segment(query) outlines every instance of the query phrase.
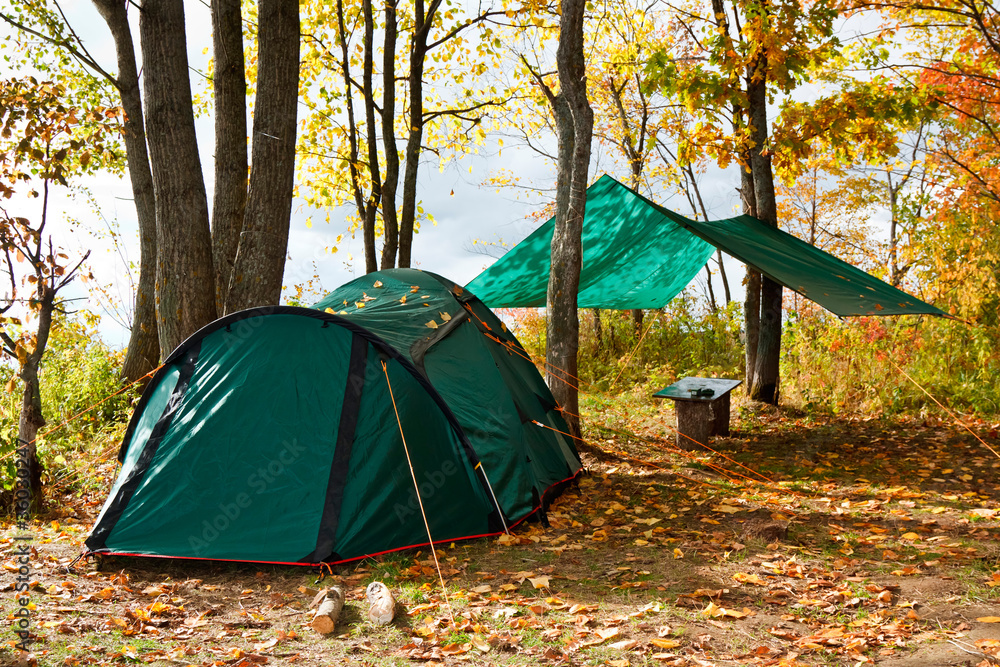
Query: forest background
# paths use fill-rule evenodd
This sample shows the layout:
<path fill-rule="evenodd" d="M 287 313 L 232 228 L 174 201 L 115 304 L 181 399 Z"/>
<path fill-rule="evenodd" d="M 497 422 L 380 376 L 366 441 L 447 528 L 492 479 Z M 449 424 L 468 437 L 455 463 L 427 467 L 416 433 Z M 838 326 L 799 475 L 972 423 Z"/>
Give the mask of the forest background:
<path fill-rule="evenodd" d="M 980 419 L 1000 413 L 1000 388 L 996 385 L 1000 240 L 994 221 L 1000 205 L 997 17 L 990 6 L 973 2 L 907 3 L 767 2 L 765 32 L 755 4 L 632 3 L 615 1 L 586 6 L 587 78 L 595 122 L 591 178 L 603 171 L 692 218 L 725 217 L 741 210 L 740 175 L 752 129 L 732 109 L 752 77 L 738 69 L 762 50 L 769 54 L 767 152 L 774 166 L 780 227 L 940 307 L 956 319 L 868 317 L 840 321 L 793 294 L 785 292 L 781 391 L 785 402 L 809 410 L 893 415 L 936 411 L 936 400 Z M 301 4 L 294 193 L 286 263 L 278 278 L 283 303 L 308 304 L 328 288 L 375 267 L 410 263 L 464 282 L 552 213 L 556 137 L 546 94 L 559 88 L 554 67 L 559 8 L 535 3 L 472 7 L 444 2 L 396 7 L 395 25 L 368 2 Z M 129 186 L 120 72 L 111 35 L 88 3 L 35 2 L 4 6 L 4 208 L 5 356 L 0 378 L 7 390 L 0 401 L 0 452 L 9 464 L 21 401 L 24 362 L 38 352 L 39 396 L 45 423 L 52 427 L 119 390 L 126 353 L 118 344 L 136 317 L 140 262 Z M 702 279 L 660 312 L 582 312 L 581 383 L 591 392 L 639 400 L 682 375 L 743 375 L 743 268 L 720 255 L 707 265 Z M 120 435 L 135 389 L 38 439 L 50 483 L 76 476 L 68 460 Z M 221 121 L 207 6 L 188 3 L 187 42 L 201 163 L 219 179 L 208 123 Z M 239 106 L 248 125 L 253 124 L 258 72 L 257 6 L 247 3 L 238 36 L 247 86 Z M 534 354 L 545 354 L 544 313 L 522 310 L 505 314 Z M 52 302 L 48 350 L 38 344 L 39 300 L 23 295 L 45 281 L 66 289 Z M 20 228 L 35 255 L 11 242 Z M 135 7 L 124 16 L 138 35 Z M 389 172 L 399 189 L 386 192 Z"/>

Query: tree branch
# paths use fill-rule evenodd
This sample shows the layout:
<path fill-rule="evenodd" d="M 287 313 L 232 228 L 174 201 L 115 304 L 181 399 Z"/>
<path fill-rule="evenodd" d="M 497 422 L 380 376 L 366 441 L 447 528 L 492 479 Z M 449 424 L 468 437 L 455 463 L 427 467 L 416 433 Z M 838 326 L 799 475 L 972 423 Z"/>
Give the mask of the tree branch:
<path fill-rule="evenodd" d="M 113 85 L 116 89 L 120 89 L 117 79 L 105 70 L 85 52 L 82 53 L 67 40 L 59 40 L 51 37 L 18 21 L 4 13 L 0 13 L 0 19 L 19 30 L 32 35 L 48 43 L 58 47 L 64 49 L 82 64 L 99 74 Z"/>

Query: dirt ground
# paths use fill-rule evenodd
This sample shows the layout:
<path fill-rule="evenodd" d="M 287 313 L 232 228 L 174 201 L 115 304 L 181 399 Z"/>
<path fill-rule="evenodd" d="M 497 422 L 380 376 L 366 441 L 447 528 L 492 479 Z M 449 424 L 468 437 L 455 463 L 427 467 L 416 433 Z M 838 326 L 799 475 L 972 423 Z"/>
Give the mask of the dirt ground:
<path fill-rule="evenodd" d="M 1000 475 L 1000 459 L 970 434 L 938 420 L 833 419 L 766 409 L 741 409 L 731 437 L 714 440 L 714 452 L 677 452 L 659 414 L 642 423 L 593 427 L 583 455 L 588 473 L 548 509 L 549 526 L 528 523 L 507 536 L 439 546 L 446 599 L 429 550 L 404 552 L 336 567 L 322 575 L 312 569 L 143 559 L 86 560 L 69 569 L 104 498 L 62 498 L 51 515 L 31 526 L 32 655 L 24 656 L 14 649 L 17 529 L 8 522 L 2 531 L 2 611 L 9 625 L 0 648 L 0 665 L 36 663 L 40 665 L 340 665 L 451 664 L 512 665 L 884 665 L 893 667 L 1000 664 Z M 344 585 L 349 597 L 335 634 L 320 637 L 311 627 L 309 604 L 318 590 L 333 584 Z M 366 621 L 365 585 L 377 580 L 388 584 L 401 604 L 395 622 L 383 628 Z M 981 423 L 973 429 L 989 446 L 997 446 L 996 427 Z"/>

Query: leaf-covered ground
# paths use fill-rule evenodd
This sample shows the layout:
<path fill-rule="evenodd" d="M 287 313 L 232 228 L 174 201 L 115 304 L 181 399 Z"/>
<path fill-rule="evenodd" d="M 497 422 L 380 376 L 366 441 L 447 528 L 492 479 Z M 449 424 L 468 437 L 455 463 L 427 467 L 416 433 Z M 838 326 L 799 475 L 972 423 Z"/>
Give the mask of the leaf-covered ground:
<path fill-rule="evenodd" d="M 157 664 L 162 665 L 391 665 L 395 664 L 584 665 L 1000 665 L 1000 460 L 969 435 L 944 422 L 797 418 L 775 411 L 742 409 L 731 437 L 714 441 L 717 453 L 679 454 L 663 427 L 664 415 L 649 409 L 591 428 L 591 448 L 583 454 L 589 473 L 549 509 L 550 526 L 524 525 L 513 536 L 446 545 L 438 550 L 449 595 L 445 601 L 430 552 L 405 552 L 337 568 L 321 580 L 309 569 L 139 559 L 84 563 L 67 572 L 104 498 L 64 499 L 65 509 L 35 526 L 32 586 L 34 657 L 39 665 Z M 309 605 L 317 590 L 334 583 L 344 584 L 349 597 L 335 635 L 320 637 L 309 626 Z M 405 608 L 391 626 L 378 628 L 367 622 L 363 587 L 376 579 L 390 586 Z M 2 614 L 13 624 L 15 530 L 8 522 L 3 530 Z M 5 629 L 0 664 L 18 664 L 12 631 Z M 976 430 L 995 447 L 997 427 L 979 424 Z"/>

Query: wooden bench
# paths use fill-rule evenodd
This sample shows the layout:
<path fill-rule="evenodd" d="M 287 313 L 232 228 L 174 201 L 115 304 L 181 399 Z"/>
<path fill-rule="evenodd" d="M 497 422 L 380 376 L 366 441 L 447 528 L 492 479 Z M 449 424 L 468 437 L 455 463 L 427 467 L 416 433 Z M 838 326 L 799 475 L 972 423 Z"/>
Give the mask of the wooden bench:
<path fill-rule="evenodd" d="M 675 402 L 677 422 L 676 445 L 682 449 L 695 450 L 699 448 L 698 442 L 707 445 L 711 435 L 729 436 L 730 430 L 730 392 L 743 381 L 720 378 L 685 377 L 675 383 L 656 392 L 652 397 L 660 399 L 670 399 Z"/>

